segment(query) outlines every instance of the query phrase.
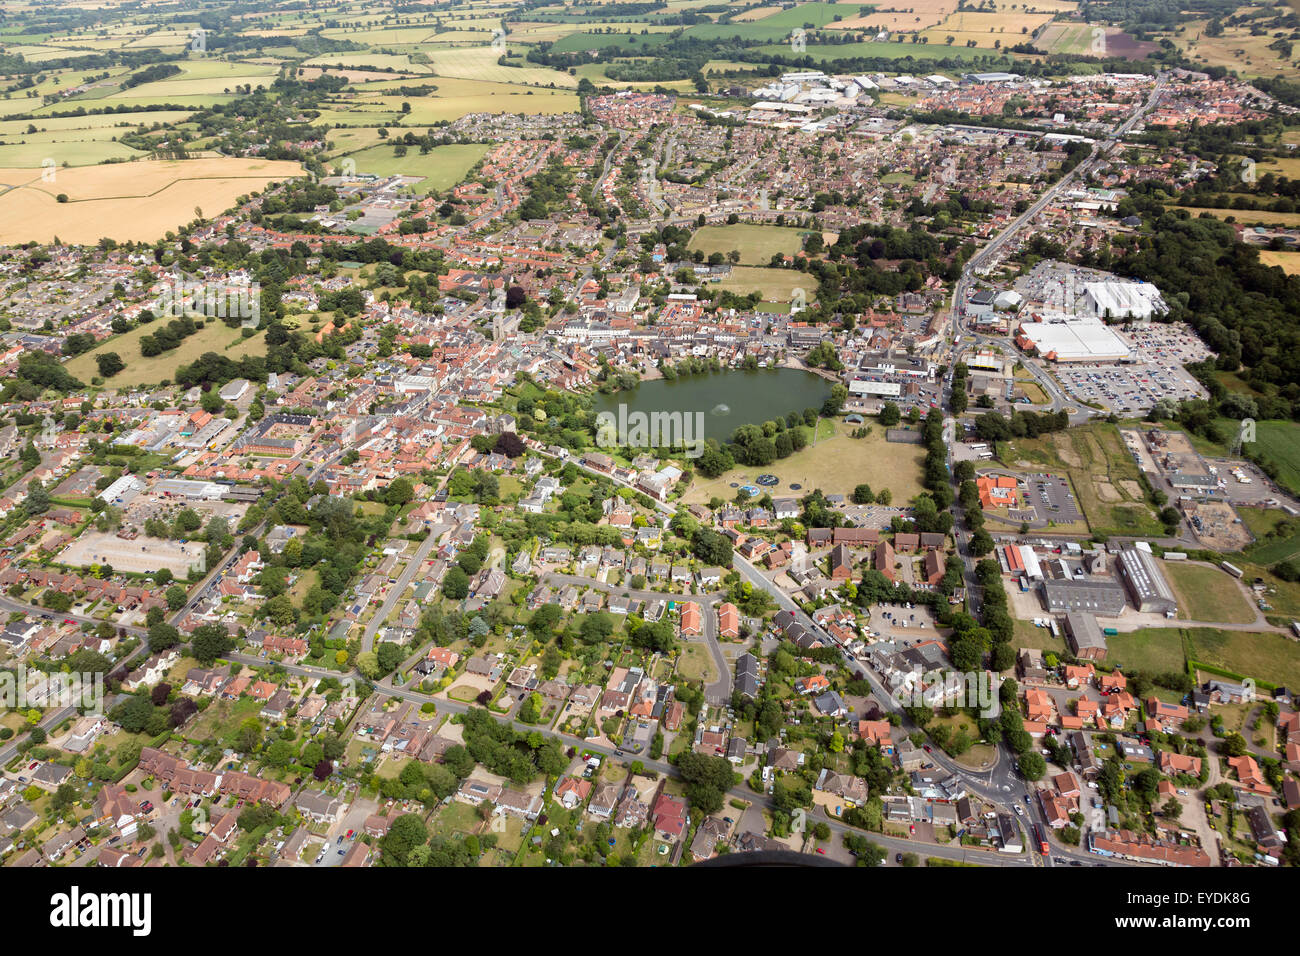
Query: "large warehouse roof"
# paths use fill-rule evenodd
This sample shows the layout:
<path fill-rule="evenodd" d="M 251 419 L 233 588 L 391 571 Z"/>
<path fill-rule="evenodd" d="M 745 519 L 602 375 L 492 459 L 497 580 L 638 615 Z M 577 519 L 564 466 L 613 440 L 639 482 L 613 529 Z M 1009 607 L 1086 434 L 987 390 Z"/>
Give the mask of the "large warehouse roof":
<path fill-rule="evenodd" d="M 1037 348 L 1040 355 L 1060 361 L 1094 361 L 1126 359 L 1132 354 L 1129 346 L 1111 329 L 1105 325 L 1094 321 L 1072 321 L 1056 323 L 1022 323 L 1020 330 L 1024 338 Z"/>
<path fill-rule="evenodd" d="M 1158 289 L 1152 283 L 1138 282 L 1107 281 L 1086 283 L 1084 287 L 1084 305 L 1096 316 L 1103 317 L 1109 314 L 1113 319 L 1128 316 L 1136 318 L 1148 318 L 1156 313 L 1165 311 L 1165 305 Z"/>

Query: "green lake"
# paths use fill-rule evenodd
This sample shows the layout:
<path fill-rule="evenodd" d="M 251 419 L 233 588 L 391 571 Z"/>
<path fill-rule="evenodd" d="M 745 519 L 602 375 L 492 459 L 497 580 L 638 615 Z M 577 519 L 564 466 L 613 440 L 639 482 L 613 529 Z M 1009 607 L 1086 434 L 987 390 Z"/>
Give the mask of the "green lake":
<path fill-rule="evenodd" d="M 732 370 L 686 376 L 672 381 L 657 379 L 643 382 L 634 390 L 594 396 L 593 411 L 618 415 L 620 406 L 626 406 L 627 413 L 704 413 L 704 437 L 725 441 L 737 427 L 746 424 L 758 424 L 809 408 L 820 409 L 830 392 L 831 381 L 798 369 Z"/>

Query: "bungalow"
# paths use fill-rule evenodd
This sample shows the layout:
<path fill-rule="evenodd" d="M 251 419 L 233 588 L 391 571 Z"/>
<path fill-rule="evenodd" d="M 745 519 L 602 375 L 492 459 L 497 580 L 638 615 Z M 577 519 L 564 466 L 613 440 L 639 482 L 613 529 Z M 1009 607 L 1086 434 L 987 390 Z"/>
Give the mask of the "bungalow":
<path fill-rule="evenodd" d="M 850 806 L 859 806 L 865 804 L 868 798 L 868 788 L 865 780 L 853 775 L 833 772 L 827 768 L 823 768 L 815 785 L 816 790 L 832 794 L 841 798 Z"/>

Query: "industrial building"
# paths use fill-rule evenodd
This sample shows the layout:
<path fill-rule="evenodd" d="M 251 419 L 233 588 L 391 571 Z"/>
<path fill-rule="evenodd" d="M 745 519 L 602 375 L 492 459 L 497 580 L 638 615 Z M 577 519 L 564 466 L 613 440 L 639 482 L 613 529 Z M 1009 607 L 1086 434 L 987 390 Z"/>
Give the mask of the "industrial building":
<path fill-rule="evenodd" d="M 1072 652 L 1077 658 L 1091 660 L 1103 660 L 1107 652 L 1107 643 L 1094 615 L 1076 612 L 1069 612 L 1065 616 L 1067 642 Z"/>
<path fill-rule="evenodd" d="M 1124 588 L 1114 581 L 1086 580 L 1048 580 L 1043 583 L 1043 602 L 1048 611 L 1058 613 L 1077 611 L 1105 617 L 1117 617 L 1127 605 Z"/>
<path fill-rule="evenodd" d="M 1083 309 L 1097 318 L 1148 320 L 1157 314 L 1163 313 L 1167 308 L 1158 289 L 1149 282 L 1132 282 L 1108 281 L 1085 283 L 1082 304 Z"/>
<path fill-rule="evenodd" d="M 1178 601 L 1152 553 L 1138 548 L 1126 548 L 1120 552 L 1118 563 L 1120 575 L 1136 608 L 1140 611 L 1162 613 L 1167 617 L 1172 617 L 1177 613 Z"/>

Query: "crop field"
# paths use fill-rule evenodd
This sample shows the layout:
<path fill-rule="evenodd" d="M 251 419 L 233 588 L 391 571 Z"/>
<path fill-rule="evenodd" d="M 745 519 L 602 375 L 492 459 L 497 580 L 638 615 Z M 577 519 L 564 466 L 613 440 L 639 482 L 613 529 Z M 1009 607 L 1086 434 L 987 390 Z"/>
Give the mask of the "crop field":
<path fill-rule="evenodd" d="M 553 52 L 575 52 L 616 47 L 630 55 L 650 50 L 663 45 L 670 38 L 664 33 L 653 33 L 645 35 L 628 33 L 624 34 L 597 34 L 585 33 L 572 33 L 555 42 L 552 48 Z"/>
<path fill-rule="evenodd" d="M 734 249 L 740 253 L 740 263 L 751 265 L 767 265 L 775 254 L 793 255 L 801 250 L 803 230 L 793 228 L 762 225 L 736 224 L 724 226 L 705 226 L 698 229 L 691 238 L 688 248 L 692 250 L 699 249 L 707 256 L 715 252 L 725 254 Z"/>
<path fill-rule="evenodd" d="M 874 428 L 866 438 L 856 439 L 848 436 L 853 427 L 840 422 L 822 421 L 822 434 L 817 443 L 764 467 L 741 466 L 711 480 L 698 476 L 682 498 L 687 503 L 705 503 L 715 496 L 731 501 L 737 492 L 730 484 L 752 482 L 761 472 L 778 475 L 780 486 L 769 489 L 775 498 L 785 493 L 790 483 L 802 484 L 801 495 L 819 487 L 824 493 L 851 493 L 856 484 L 867 483 L 876 491 L 889 488 L 895 504 L 903 504 L 920 493 L 924 446 L 886 441 L 883 429 Z M 833 425 L 834 435 L 828 438 L 824 432 Z"/>
<path fill-rule="evenodd" d="M 1300 273 L 1300 252 L 1261 250 L 1259 255 L 1261 263 L 1268 266 L 1276 266 L 1281 268 L 1289 275 Z"/>
<path fill-rule="evenodd" d="M 112 114 L 99 114 L 80 116 L 47 117 L 34 120 L 0 120 L 0 142 L 13 143 L 20 139 L 31 141 L 33 136 L 49 136 L 52 140 L 110 139 L 141 127 L 152 127 L 155 123 L 165 125 L 183 122 L 191 114 L 186 111 L 170 111 L 160 110 L 146 113 L 134 113 L 124 116 Z M 30 126 L 36 126 L 36 133 L 27 133 Z"/>
<path fill-rule="evenodd" d="M 1047 54 L 1073 54 L 1102 57 L 1107 56 L 1140 59 L 1157 49 L 1157 45 L 1149 41 L 1140 41 L 1120 29 L 1087 23 L 1067 22 L 1053 22 L 1044 27 L 1033 45 Z M 1039 22 L 1029 30 L 1033 34 L 1043 24 Z"/>
<path fill-rule="evenodd" d="M 1095 30 L 1101 29 L 1104 36 L 1104 29 L 1088 23 L 1058 22 L 1048 25 L 1037 38 L 1034 45 L 1045 53 L 1054 54 L 1069 54 L 1094 55 Z"/>
<path fill-rule="evenodd" d="M 48 164 L 56 167 L 94 165 L 110 160 L 128 160 L 141 158 L 145 155 L 122 144 L 109 141 L 88 140 L 84 141 L 32 142 L 0 145 L 0 168 L 38 168 Z"/>
<path fill-rule="evenodd" d="M 885 42 L 865 42 L 833 45 L 808 43 L 804 54 L 824 67 L 838 59 L 873 58 L 905 59 L 909 57 L 918 60 L 951 59 L 970 60 L 990 55 L 990 49 L 968 48 L 954 44 L 950 47 L 942 43 L 936 45 L 933 41 L 927 44 L 891 41 Z M 772 45 L 756 48 L 767 54 L 788 52 L 788 48 Z"/>
<path fill-rule="evenodd" d="M 570 89 L 554 90 L 509 84 L 458 79 L 437 78 L 434 92 L 417 98 L 406 98 L 399 96 L 370 96 L 354 101 L 338 101 L 335 109 L 322 112 L 321 121 L 339 125 L 375 126 L 401 117 L 407 125 L 431 124 L 455 120 L 469 114 L 483 112 L 548 115 L 577 111 L 580 107 L 579 97 Z M 411 113 L 401 114 L 402 102 L 410 102 Z M 336 130 L 330 137 L 337 139 Z"/>
<path fill-rule="evenodd" d="M 905 9 L 893 9 L 894 4 L 887 4 L 891 10 L 866 10 L 861 15 L 845 18 L 840 21 L 826 24 L 827 29 L 859 30 L 870 27 L 892 31 L 915 32 L 936 26 L 957 9 L 957 0 L 910 0 Z"/>
<path fill-rule="evenodd" d="M 460 183 L 488 149 L 488 144 L 440 145 L 424 155 L 417 149 L 410 149 L 405 156 L 395 156 L 393 146 L 377 146 L 352 154 L 358 172 L 386 176 L 394 175 L 419 176 L 424 178 L 416 188 L 416 192 L 442 191 Z"/>
<path fill-rule="evenodd" d="M 1159 534 L 1163 529 L 1148 503 L 1131 492 L 1140 477 L 1136 464 L 1125 448 L 1116 426 L 1104 423 L 1094 423 L 1033 439 L 1020 439 L 1010 443 L 1002 462 L 1010 467 L 1029 469 L 1040 466 L 1068 475 L 1090 529 L 1096 534 Z"/>
<path fill-rule="evenodd" d="M 277 68 L 238 62 L 203 59 L 176 63 L 183 71 L 177 75 L 124 90 L 117 95 L 124 99 L 132 99 L 140 97 L 201 95 L 227 92 L 240 85 L 269 85 L 276 75 Z"/>
<path fill-rule="evenodd" d="M 174 161 L 145 161 L 55 170 L 55 182 L 42 180 L 42 173 L 29 169 L 0 169 L 0 183 L 12 187 L 0 194 L 0 242 L 51 241 L 56 236 L 67 242 L 94 243 L 105 236 L 120 240 L 153 241 L 196 216 L 196 208 L 211 216 L 230 208 L 238 196 L 262 189 L 269 183 L 303 175 L 299 163 L 249 159 L 224 158 Z M 68 196 L 68 202 L 57 202 L 59 193 Z"/>
<path fill-rule="evenodd" d="M 943 43 L 948 35 L 955 38 L 954 46 L 965 46 L 968 41 L 974 41 L 978 47 L 992 47 L 995 41 L 1000 41 L 1002 46 L 1011 46 L 1021 42 L 1026 42 L 1037 28 L 1047 23 L 1051 18 L 1051 14 L 1001 13 L 983 13 L 967 11 L 960 11 L 949 15 L 941 24 L 922 32 L 923 36 L 929 37 L 930 44 Z"/>
<path fill-rule="evenodd" d="M 333 67 L 338 66 L 346 68 L 381 70 L 394 70 L 402 73 L 425 74 L 431 72 L 426 65 L 412 63 L 410 56 L 382 53 L 344 52 L 335 52 L 320 55 L 304 61 L 303 65 L 309 67 Z"/>
<path fill-rule="evenodd" d="M 482 46 L 447 49 L 430 52 L 430 71 L 439 76 L 506 83 L 564 87 L 576 87 L 577 77 L 542 67 L 527 66 L 521 58 L 519 67 L 502 66 L 497 63 L 500 53 L 487 44 Z"/>

